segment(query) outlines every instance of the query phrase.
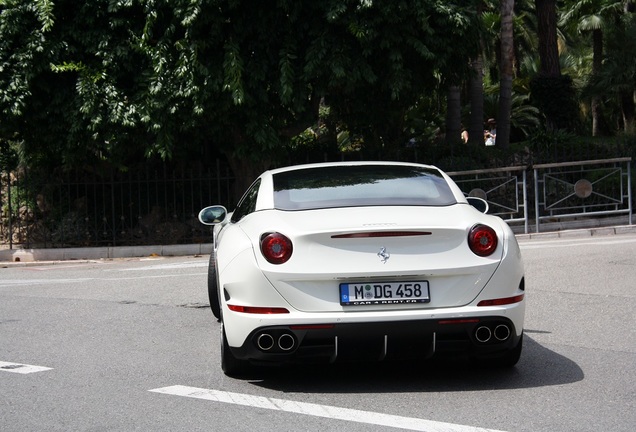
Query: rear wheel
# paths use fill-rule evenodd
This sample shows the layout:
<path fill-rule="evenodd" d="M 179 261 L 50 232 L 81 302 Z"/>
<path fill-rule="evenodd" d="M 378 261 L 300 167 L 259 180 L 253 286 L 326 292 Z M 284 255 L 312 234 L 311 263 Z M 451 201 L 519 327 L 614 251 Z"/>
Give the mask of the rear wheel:
<path fill-rule="evenodd" d="M 220 304 L 218 286 L 216 267 L 215 254 L 213 250 L 210 255 L 210 259 L 208 269 L 208 292 L 210 307 L 215 318 L 220 319 Z"/>
<path fill-rule="evenodd" d="M 231 353 L 223 325 L 221 328 L 221 367 L 224 373 L 228 376 L 238 376 L 244 374 L 249 371 L 250 366 L 249 361 L 238 359 Z"/>

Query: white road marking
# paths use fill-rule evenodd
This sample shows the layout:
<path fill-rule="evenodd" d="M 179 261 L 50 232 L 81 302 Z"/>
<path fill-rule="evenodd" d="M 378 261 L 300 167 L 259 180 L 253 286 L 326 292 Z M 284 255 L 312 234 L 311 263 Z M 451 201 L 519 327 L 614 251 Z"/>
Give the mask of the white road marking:
<path fill-rule="evenodd" d="M 101 278 L 97 280 L 108 281 L 130 280 L 147 279 L 152 279 L 171 278 L 176 277 L 180 278 L 188 276 L 196 276 L 207 275 L 207 272 L 201 272 L 197 273 L 185 273 L 177 274 L 155 275 L 149 275 L 130 277 Z"/>
<path fill-rule="evenodd" d="M 52 368 L 47 367 L 30 365 L 17 363 L 12 363 L 8 362 L 0 361 L 0 371 L 13 372 L 13 373 L 26 374 L 45 371 L 47 370 L 51 370 Z"/>
<path fill-rule="evenodd" d="M 172 263 L 158 264 L 145 267 L 141 267 L 120 269 L 114 270 L 117 271 L 123 272 L 128 271 L 138 271 L 161 270 L 166 270 L 179 269 L 208 267 L 208 261 L 202 261 L 200 262 L 190 262 Z"/>
<path fill-rule="evenodd" d="M 80 264 L 67 265 L 56 263 L 49 265 L 41 267 L 31 267 L 33 266 L 24 267 L 24 271 L 45 271 L 60 270 L 64 270 L 72 268 L 85 268 L 87 264 L 97 264 L 104 265 L 107 263 L 95 261 L 88 261 Z"/>
<path fill-rule="evenodd" d="M 494 430 L 415 418 L 406 417 L 338 407 L 256 396 L 208 389 L 176 385 L 167 387 L 150 390 L 157 393 L 201 399 L 256 408 L 267 409 L 332 419 L 404 429 L 408 430 L 432 432 L 501 432 Z"/>
<path fill-rule="evenodd" d="M 0 288 L 4 288 L 39 285 L 54 285 L 86 282 L 93 281 L 98 281 L 115 282 L 117 281 L 157 279 L 192 276 L 205 276 L 207 273 L 202 272 L 200 273 L 171 274 L 163 275 L 157 275 L 130 277 L 102 278 L 88 278 L 66 279 L 30 279 L 12 280 L 0 281 Z"/>
<path fill-rule="evenodd" d="M 90 281 L 95 279 L 93 278 L 78 278 L 74 279 L 28 279 L 6 280 L 0 282 L 0 287 L 25 286 L 42 285 L 65 284 L 85 282 Z"/>

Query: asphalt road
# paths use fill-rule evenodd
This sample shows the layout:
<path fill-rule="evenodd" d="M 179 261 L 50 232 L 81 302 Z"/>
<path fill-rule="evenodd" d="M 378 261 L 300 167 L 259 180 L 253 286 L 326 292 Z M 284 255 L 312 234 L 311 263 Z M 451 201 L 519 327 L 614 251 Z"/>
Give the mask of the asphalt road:
<path fill-rule="evenodd" d="M 477 369 L 466 363 L 383 364 L 330 367 L 303 367 L 265 372 L 241 381 L 223 376 L 219 364 L 219 328 L 207 306 L 206 287 L 207 256 L 74 262 L 0 268 L 0 431 L 324 431 L 329 430 L 364 431 L 422 430 L 431 432 L 491 430 L 512 431 L 633 431 L 636 426 L 636 234 L 614 236 L 547 240 L 528 239 L 521 242 L 526 269 L 528 307 L 524 351 L 517 367 L 504 371 Z"/>

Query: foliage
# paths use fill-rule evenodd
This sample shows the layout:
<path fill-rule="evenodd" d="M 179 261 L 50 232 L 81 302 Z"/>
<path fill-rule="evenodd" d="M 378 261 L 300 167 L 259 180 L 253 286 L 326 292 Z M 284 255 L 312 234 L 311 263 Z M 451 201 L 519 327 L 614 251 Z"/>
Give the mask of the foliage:
<path fill-rule="evenodd" d="M 523 80 L 515 80 L 513 83 L 513 93 L 511 101 L 511 112 L 510 117 L 512 129 L 511 137 L 513 142 L 523 141 L 537 128 L 541 125 L 541 119 L 539 109 L 531 103 L 529 87 L 527 88 Z M 499 88 L 495 85 L 485 86 L 484 93 L 484 112 L 488 118 L 495 118 L 498 105 Z"/>
<path fill-rule="evenodd" d="M 371 72 L 370 79 L 345 85 L 331 79 L 327 100 L 334 112 L 353 133 L 364 137 L 365 146 L 370 154 L 386 156 L 393 154 L 411 138 L 410 130 L 412 125 L 406 123 L 411 117 L 409 111 L 420 103 L 423 96 L 432 94 L 468 75 L 468 65 L 465 60 L 476 47 L 475 38 L 469 39 L 469 35 L 475 35 L 475 15 L 449 2 L 418 2 L 418 10 L 407 8 L 401 3 L 391 3 L 359 16 L 359 21 L 367 31 L 356 34 L 357 40 L 353 46 L 359 45 L 363 56 L 354 58 L 349 68 L 360 69 Z M 345 27 L 346 23 L 340 20 L 334 24 Z M 342 41 L 333 40 L 336 46 L 341 45 Z"/>
<path fill-rule="evenodd" d="M 332 0 L 320 2 L 283 0 L 262 2 L 193 0 L 57 0 L 5 0 L 0 17 L 0 110 L 4 116 L 2 137 L 17 132 L 29 149 L 30 164 L 76 167 L 105 161 L 123 169 L 144 157 L 200 159 L 202 154 L 224 152 L 230 159 L 264 165 L 284 157 L 286 144 L 295 136 L 317 122 L 320 102 L 325 101 L 354 134 L 365 136 L 365 142 L 398 142 L 404 114 L 440 71 L 459 77 L 475 30 L 474 14 L 464 1 L 455 3 L 438 0 L 388 3 Z"/>
<path fill-rule="evenodd" d="M 553 77 L 538 75 L 530 83 L 532 95 L 532 101 L 551 122 L 546 126 L 550 129 L 555 129 L 574 130 L 577 124 L 577 117 L 576 96 L 571 77 L 564 75 Z"/>
<path fill-rule="evenodd" d="M 250 2 L 236 0 L 3 0 L 0 4 L 0 141 L 7 156 L 8 142 L 19 143 L 24 163 L 51 171 L 56 169 L 95 170 L 104 164 L 124 171 L 152 159 L 169 159 L 186 164 L 205 162 L 223 153 L 238 171 L 251 164 L 258 169 L 298 159 L 304 152 L 307 159 L 337 158 L 343 148 L 371 158 L 397 158 L 415 142 L 419 148 L 438 141 L 444 128 L 447 87 L 468 81 L 468 60 L 480 49 L 478 34 L 483 34 L 487 84 L 498 86 L 499 2 L 424 0 L 381 2 L 358 0 L 273 0 Z M 578 44 L 570 44 L 569 59 L 580 75 L 552 80 L 536 76 L 537 26 L 533 0 L 515 1 L 515 76 L 511 118 L 514 139 L 521 140 L 537 128 L 537 108 L 548 118 L 558 120 L 548 128 L 574 128 L 579 108 L 576 91 L 589 75 L 590 39 L 563 27 Z M 632 83 L 633 54 L 621 57 L 621 38 L 609 33 L 604 73 L 584 89 L 612 96 L 605 105 L 612 126 L 621 122 L 615 89 Z M 558 3 L 580 11 L 586 6 L 598 4 L 603 10 L 584 9 L 591 16 L 610 9 L 617 13 L 615 0 Z M 497 109 L 486 106 L 487 116 L 494 117 Z M 485 8 L 480 20 L 478 4 Z M 556 96 L 557 102 L 548 102 L 548 96 Z"/>
<path fill-rule="evenodd" d="M 567 0 L 563 6 L 563 12 L 560 18 L 561 25 L 568 26 L 580 33 L 606 28 L 618 14 L 622 13 L 624 5 L 624 0 Z"/>
<path fill-rule="evenodd" d="M 620 24 L 614 26 L 606 32 L 606 49 L 602 67 L 598 74 L 591 76 L 583 90 L 583 96 L 588 97 L 595 95 L 602 98 L 609 130 L 621 129 L 612 125 L 621 125 L 624 131 L 632 134 L 636 132 L 636 121 L 633 117 L 634 94 L 636 90 L 636 17 L 632 14 L 628 14 L 621 17 Z M 631 108 L 632 114 L 631 122 L 626 116 Z M 621 95 L 626 95 L 626 99 L 621 100 Z"/>
<path fill-rule="evenodd" d="M 133 102 L 140 95 L 133 91 L 140 78 L 138 73 L 141 58 L 126 37 L 133 31 L 130 21 L 109 13 L 109 1 L 101 0 L 79 4 L 68 1 L 51 2 L 44 0 L 30 1 L 6 0 L 0 18 L 0 109 L 4 119 L 0 131 L 2 137 L 12 136 L 24 142 L 26 162 L 37 166 L 54 167 L 59 166 L 76 167 L 106 159 L 117 164 L 138 152 L 131 146 L 138 117 Z"/>
<path fill-rule="evenodd" d="M 10 141 L 0 139 L 0 173 L 4 172 L 8 172 L 13 170 L 17 168 L 19 163 L 18 152 L 14 143 Z"/>
<path fill-rule="evenodd" d="M 399 159 L 433 163 L 450 170 L 465 170 L 523 163 L 531 159 L 546 162 L 593 157 L 631 155 L 635 152 L 633 95 L 636 85 L 636 28 L 632 2 L 616 0 L 515 1 L 513 90 L 511 100 L 511 148 L 449 145 L 444 143 L 448 88 L 460 89 L 465 121 L 472 114 L 471 128 L 483 121 L 481 108 L 471 112 L 468 100 L 469 64 L 477 57 L 483 59 L 484 111 L 486 118 L 499 116 L 501 2 L 493 0 L 399 0 L 379 3 L 368 0 L 264 0 L 256 2 L 241 0 L 0 0 L 0 171 L 14 169 L 20 164 L 28 166 L 31 179 L 42 179 L 35 188 L 20 185 L 13 196 L 27 203 L 25 208 L 36 209 L 37 199 L 62 171 L 80 171 L 80 177 L 109 179 L 119 171 L 162 171 L 167 160 L 175 170 L 215 166 L 217 157 L 225 155 L 236 177 L 235 196 L 263 169 L 273 165 L 341 159 Z M 538 37 L 542 30 L 536 7 L 540 3 L 557 4 L 564 20 L 558 30 L 560 70 L 567 75 L 555 79 L 539 76 Z M 590 100 L 600 98 L 606 141 L 588 141 L 581 136 L 590 133 Z M 602 68 L 595 71 L 592 32 L 603 28 Z M 63 221 L 57 230 L 75 226 L 73 217 Z M 58 197 L 56 207 L 65 207 Z"/>
<path fill-rule="evenodd" d="M 534 131 L 534 133 L 529 136 L 528 143 L 531 150 L 536 153 L 543 154 L 548 153 L 557 148 L 571 146 L 576 142 L 576 138 L 574 134 L 563 129 L 559 129 L 549 130 L 542 128 Z"/>

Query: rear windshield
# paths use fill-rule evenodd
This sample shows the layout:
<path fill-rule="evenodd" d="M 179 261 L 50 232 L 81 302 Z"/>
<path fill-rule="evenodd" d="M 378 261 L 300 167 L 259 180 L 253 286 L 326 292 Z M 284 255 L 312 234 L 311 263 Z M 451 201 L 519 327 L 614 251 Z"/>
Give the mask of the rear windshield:
<path fill-rule="evenodd" d="M 342 165 L 338 166 L 302 169 L 284 172 L 274 175 L 274 207 L 280 210 L 299 210 L 359 206 L 445 206 L 457 203 L 453 194 L 445 180 L 437 170 L 411 166 L 379 165 Z"/>

